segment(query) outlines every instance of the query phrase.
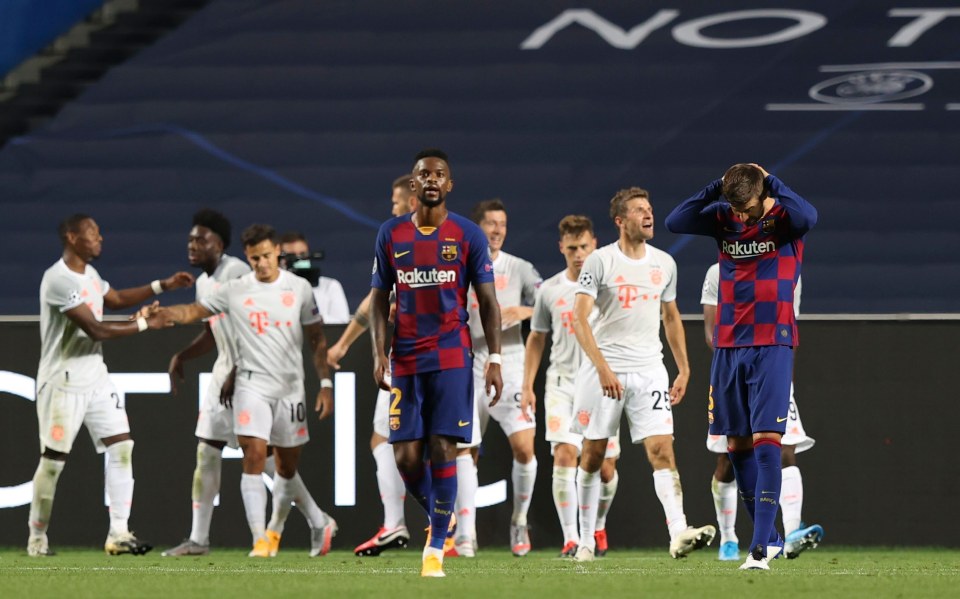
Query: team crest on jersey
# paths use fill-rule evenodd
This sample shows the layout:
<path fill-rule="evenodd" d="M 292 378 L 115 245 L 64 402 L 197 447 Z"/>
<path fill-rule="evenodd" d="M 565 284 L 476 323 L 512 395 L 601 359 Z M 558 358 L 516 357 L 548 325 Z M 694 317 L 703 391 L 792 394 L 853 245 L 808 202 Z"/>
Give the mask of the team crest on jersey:
<path fill-rule="evenodd" d="M 762 221 L 761 226 L 761 231 L 764 233 L 771 233 L 775 231 L 776 223 L 776 218 L 771 218 Z"/>
<path fill-rule="evenodd" d="M 657 268 L 653 268 L 650 272 L 650 278 L 651 282 L 655 285 L 661 285 L 663 278 L 662 271 Z"/>
<path fill-rule="evenodd" d="M 295 296 L 293 292 L 283 292 L 281 295 L 281 301 L 285 307 L 292 307 L 295 302 Z"/>
<path fill-rule="evenodd" d="M 443 260 L 450 261 L 455 261 L 458 257 L 458 248 L 457 244 L 441 244 L 441 256 Z"/>
<path fill-rule="evenodd" d="M 391 416 L 389 420 L 389 426 L 391 430 L 399 430 L 400 426 L 400 416 Z"/>

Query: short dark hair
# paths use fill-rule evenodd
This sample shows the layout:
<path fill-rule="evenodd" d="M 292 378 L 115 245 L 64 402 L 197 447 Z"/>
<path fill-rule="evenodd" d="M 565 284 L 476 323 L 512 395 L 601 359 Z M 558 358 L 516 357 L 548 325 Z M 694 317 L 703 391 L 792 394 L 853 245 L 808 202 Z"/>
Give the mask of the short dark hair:
<path fill-rule="evenodd" d="M 587 232 L 595 236 L 592 222 L 587 216 L 581 215 L 567 215 L 560 221 L 558 226 L 559 234 L 561 239 L 566 235 L 571 235 L 577 237 Z"/>
<path fill-rule="evenodd" d="M 253 224 L 246 228 L 241 235 L 241 241 L 245 247 L 254 246 L 266 240 L 270 241 L 275 245 L 278 243 L 277 238 L 277 234 L 275 230 L 272 226 L 265 224 Z"/>
<path fill-rule="evenodd" d="M 485 200 L 477 203 L 472 210 L 472 220 L 478 224 L 483 221 L 487 212 L 492 211 L 502 211 L 506 213 L 506 206 L 500 198 L 492 198 L 494 199 Z"/>
<path fill-rule="evenodd" d="M 80 213 L 76 213 L 59 222 L 58 229 L 58 234 L 63 245 L 67 245 L 67 233 L 77 233 L 79 230 L 79 224 L 86 220 L 92 220 L 92 217 L 86 214 Z"/>
<path fill-rule="evenodd" d="M 765 190 L 764 186 L 765 178 L 762 171 L 757 167 L 751 164 L 740 163 L 734 165 L 727 170 L 723 177 L 722 194 L 731 205 L 736 208 L 742 207 L 753 198 L 765 199 Z"/>
<path fill-rule="evenodd" d="M 411 175 L 407 174 L 396 178 L 393 182 L 392 188 L 396 188 L 401 187 L 410 192 L 410 187 Z"/>
<path fill-rule="evenodd" d="M 205 207 L 194 214 L 192 222 L 193 226 L 200 226 L 208 228 L 219 236 L 225 249 L 229 246 L 231 239 L 231 226 L 230 222 L 222 213 Z"/>
<path fill-rule="evenodd" d="M 449 165 L 448 155 L 443 150 L 436 148 L 427 148 L 420 151 L 415 157 L 414 163 L 416 163 L 423 159 L 432 157 L 441 159 Z"/>
<path fill-rule="evenodd" d="M 309 245 L 306 238 L 302 232 L 294 230 L 283 233 L 279 239 L 279 244 L 286 244 L 301 241 Z"/>
<path fill-rule="evenodd" d="M 610 202 L 610 218 L 614 219 L 619 216 L 623 216 L 625 210 L 624 205 L 630 200 L 640 198 L 649 200 L 649 194 L 647 190 L 637 187 L 630 187 L 618 191 L 613 197 Z"/>

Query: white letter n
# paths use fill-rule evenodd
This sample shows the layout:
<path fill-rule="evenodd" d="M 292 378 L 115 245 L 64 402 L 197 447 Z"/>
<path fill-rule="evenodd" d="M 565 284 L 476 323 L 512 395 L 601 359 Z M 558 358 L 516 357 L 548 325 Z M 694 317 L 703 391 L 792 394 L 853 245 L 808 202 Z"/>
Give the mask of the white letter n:
<path fill-rule="evenodd" d="M 679 10 L 659 10 L 651 19 L 634 27 L 628 32 L 599 16 L 590 9 L 568 9 L 547 23 L 537 29 L 526 39 L 521 43 L 521 49 L 527 50 L 540 48 L 558 32 L 575 23 L 595 32 L 608 43 L 612 46 L 621 49 L 633 49 L 657 29 L 667 24 L 679 15 Z"/>

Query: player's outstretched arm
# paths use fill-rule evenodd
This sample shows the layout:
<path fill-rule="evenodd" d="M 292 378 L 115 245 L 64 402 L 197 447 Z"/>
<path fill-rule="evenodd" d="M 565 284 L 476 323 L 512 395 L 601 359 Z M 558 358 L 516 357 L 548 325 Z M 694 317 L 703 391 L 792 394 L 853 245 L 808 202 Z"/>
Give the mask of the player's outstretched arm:
<path fill-rule="evenodd" d="M 532 421 L 532 416 L 536 411 L 536 396 L 533 385 L 541 362 L 546 343 L 547 334 L 540 331 L 531 331 L 527 338 L 525 350 L 524 373 L 521 398 L 521 410 L 525 418 Z"/>
<path fill-rule="evenodd" d="M 485 339 L 490 354 L 500 354 L 501 348 L 500 334 L 501 330 L 501 318 L 499 305 L 496 298 L 494 282 L 485 282 L 474 285 L 479 307 L 478 307 Z M 489 397 L 493 388 L 492 400 L 489 405 L 493 406 L 499 401 L 503 386 L 501 371 L 501 365 L 488 360 L 484 372 L 484 394 Z"/>
<path fill-rule="evenodd" d="M 190 273 L 180 271 L 165 279 L 138 287 L 120 290 L 110 289 L 104 296 L 104 305 L 111 310 L 121 310 L 145 302 L 150 298 L 162 292 L 192 286 L 194 282 L 194 276 Z M 158 285 L 160 288 L 159 292 L 154 287 Z"/>
<path fill-rule="evenodd" d="M 385 378 L 389 370 L 389 360 L 386 353 L 386 329 L 390 310 L 389 303 L 389 295 L 387 291 L 379 288 L 372 288 L 370 295 L 370 308 L 369 312 L 370 328 L 372 339 L 372 347 L 374 362 L 374 379 L 379 388 L 389 391 L 390 387 L 386 382 Z"/>
<path fill-rule="evenodd" d="M 346 354 L 352 345 L 369 327 L 369 317 L 371 292 L 361 302 L 352 318 L 336 343 L 327 350 L 327 362 L 330 367 L 339 370 L 340 368 L 339 362 Z"/>
<path fill-rule="evenodd" d="M 104 322 L 98 321 L 85 303 L 63 313 L 93 340 L 99 341 L 132 335 L 150 328 L 163 328 L 170 325 L 163 322 L 161 318 L 155 315 L 145 316 L 136 316 L 125 322 L 118 322 L 112 321 Z"/>
<path fill-rule="evenodd" d="M 710 206 L 721 199 L 722 179 L 717 179 L 709 184 L 699 192 L 674 208 L 664 221 L 666 228 L 671 232 L 683 234 L 694 234 L 711 236 L 715 234 L 718 222 L 715 209 Z"/>
<path fill-rule="evenodd" d="M 170 378 L 171 389 L 171 393 L 177 395 L 177 383 L 184 381 L 183 365 L 185 362 L 210 352 L 216 347 L 215 339 L 212 333 L 209 323 L 205 323 L 203 331 L 186 347 L 172 356 L 168 368 L 168 374 Z"/>
<path fill-rule="evenodd" d="M 163 307 L 156 307 L 153 314 L 163 319 L 166 326 L 172 326 L 176 324 L 189 324 L 213 316 L 213 312 L 202 304 L 196 303 L 191 304 L 182 304 Z"/>
<path fill-rule="evenodd" d="M 676 302 L 662 302 L 661 309 L 665 335 L 678 370 L 678 375 L 670 389 L 671 405 L 676 405 L 681 402 L 685 394 L 690 375 L 690 370 L 682 321 Z"/>
<path fill-rule="evenodd" d="M 304 330 L 309 340 L 313 353 L 313 361 L 316 372 L 321 381 L 321 388 L 317 396 L 315 407 L 321 421 L 333 415 L 334 406 L 329 367 L 327 361 L 327 345 L 321 321 L 308 325 L 304 325 Z"/>

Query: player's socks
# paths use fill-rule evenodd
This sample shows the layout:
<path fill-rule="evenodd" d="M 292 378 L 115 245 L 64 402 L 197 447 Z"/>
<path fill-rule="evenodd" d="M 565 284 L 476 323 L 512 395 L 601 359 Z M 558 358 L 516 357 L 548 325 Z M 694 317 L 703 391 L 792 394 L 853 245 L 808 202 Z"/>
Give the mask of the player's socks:
<path fill-rule="evenodd" d="M 740 497 L 752 521 L 755 521 L 755 493 L 757 481 L 757 463 L 754 449 L 750 448 L 745 450 L 727 451 L 731 461 Z"/>
<path fill-rule="evenodd" d="M 271 480 L 275 478 L 276 474 L 275 459 L 274 455 L 272 453 L 265 458 L 263 473 L 267 475 Z"/>
<path fill-rule="evenodd" d="M 609 482 L 601 483 L 601 488 L 598 506 L 596 530 L 604 530 L 607 515 L 609 511 L 617 491 L 619 479 L 618 473 L 615 469 L 613 477 Z"/>
<path fill-rule="evenodd" d="M 291 483 L 291 479 L 286 479 L 278 473 L 274 476 L 273 495 L 273 510 L 271 518 L 267 525 L 267 529 L 275 532 L 281 536 L 284 531 L 285 523 L 290 512 L 295 497 Z"/>
<path fill-rule="evenodd" d="M 512 469 L 513 499 L 513 512 L 510 522 L 524 527 L 527 523 L 527 514 L 531 503 L 537 472 L 537 461 L 535 457 L 530 462 L 523 464 L 514 459 Z"/>
<path fill-rule="evenodd" d="M 411 472 L 400 472 L 401 477 L 409 494 L 424 510 L 429 515 L 431 512 L 431 507 L 429 501 L 432 479 L 430 470 L 427 462 L 418 461 L 418 470 Z"/>
<path fill-rule="evenodd" d="M 192 499 L 192 527 L 189 539 L 200 545 L 209 545 L 209 534 L 214 507 L 214 500 L 220 489 L 222 464 L 222 450 L 200 441 L 197 448 L 197 462 L 193 478 Z"/>
<path fill-rule="evenodd" d="M 580 466 L 577 470 L 577 492 L 579 507 L 580 546 L 588 548 L 592 553 L 595 548 L 596 519 L 601 487 L 600 471 L 589 473 Z"/>
<path fill-rule="evenodd" d="M 687 529 L 687 522 L 683 508 L 683 494 L 678 471 L 674 469 L 660 469 L 653 472 L 655 491 L 662 505 L 671 539 L 681 532 Z"/>
<path fill-rule="evenodd" d="M 265 535 L 265 514 L 267 499 L 267 492 L 260 474 L 250 474 L 242 473 L 241 478 L 241 494 L 249 527 L 254 541 Z"/>
<path fill-rule="evenodd" d="M 46 533 L 49 523 L 58 479 L 65 465 L 65 461 L 52 460 L 45 457 L 41 457 L 33 479 L 33 495 L 29 515 L 29 528 L 31 537 L 37 537 Z"/>
<path fill-rule="evenodd" d="M 761 439 L 755 442 L 754 449 L 758 470 L 755 495 L 756 501 L 753 538 L 750 545 L 751 549 L 759 545 L 766 547 L 776 537 L 775 522 L 778 509 L 782 483 L 781 460 L 781 446 L 779 442 L 771 439 Z"/>
<path fill-rule="evenodd" d="M 456 504 L 456 509 L 458 521 L 457 539 L 474 539 L 476 535 L 476 495 L 479 485 L 477 468 L 470 453 L 457 456 L 456 461 L 458 490 Z"/>
<path fill-rule="evenodd" d="M 562 530 L 565 544 L 572 541 L 579 544 L 578 520 L 577 485 L 576 479 L 577 467 L 554 466 L 553 471 L 552 483 L 553 498 Z"/>
<path fill-rule="evenodd" d="M 113 444 L 105 448 L 108 456 L 105 478 L 106 491 L 109 501 L 110 532 L 119 535 L 129 533 L 128 524 L 132 503 L 134 484 L 132 462 L 133 440 L 125 440 Z"/>
<path fill-rule="evenodd" d="M 791 466 L 782 469 L 782 483 L 780 501 L 784 534 L 786 535 L 800 528 L 802 519 L 803 489 L 802 477 L 799 468 L 795 466 Z"/>
<path fill-rule="evenodd" d="M 721 539 L 721 544 L 728 542 L 738 542 L 735 529 L 738 504 L 737 485 L 736 481 L 728 482 L 720 482 L 714 476 L 711 483 L 711 487 Z"/>
<path fill-rule="evenodd" d="M 294 477 L 287 481 L 287 488 L 295 505 L 299 509 L 306 519 L 310 527 L 315 529 L 320 528 L 326 525 L 328 521 L 328 517 L 320 508 L 306 487 L 298 471 L 296 471 Z"/>
<path fill-rule="evenodd" d="M 384 510 L 383 527 L 389 530 L 405 525 L 404 514 L 404 502 L 406 495 L 405 487 L 397 468 L 392 445 L 385 442 L 376 446 L 372 452 L 377 467 L 376 474 L 380 495 Z"/>
<path fill-rule="evenodd" d="M 447 532 L 454 509 L 457 493 L 457 470 L 456 461 L 432 464 L 431 469 L 432 483 L 430 493 L 430 507 L 429 514 L 431 529 L 430 547 L 442 551 L 447 537 Z"/>

